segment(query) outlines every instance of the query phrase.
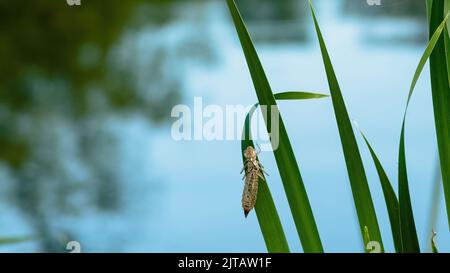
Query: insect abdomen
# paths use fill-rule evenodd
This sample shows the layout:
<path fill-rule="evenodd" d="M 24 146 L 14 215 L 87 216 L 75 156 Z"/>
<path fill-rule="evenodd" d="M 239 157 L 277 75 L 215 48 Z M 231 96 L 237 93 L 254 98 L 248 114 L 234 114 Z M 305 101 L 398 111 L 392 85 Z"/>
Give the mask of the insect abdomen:
<path fill-rule="evenodd" d="M 244 210 L 244 214 L 246 218 L 249 213 L 254 207 L 256 202 L 258 190 L 258 186 L 260 171 L 258 167 L 253 166 L 253 162 L 248 162 L 246 168 L 245 184 L 242 199 L 242 206 Z"/>

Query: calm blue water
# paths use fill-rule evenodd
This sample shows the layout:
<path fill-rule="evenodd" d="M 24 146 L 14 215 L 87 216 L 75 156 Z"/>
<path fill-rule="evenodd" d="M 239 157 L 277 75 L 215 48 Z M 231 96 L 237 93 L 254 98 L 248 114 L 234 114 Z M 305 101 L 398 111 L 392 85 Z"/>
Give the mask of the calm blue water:
<path fill-rule="evenodd" d="M 240 145 L 238 141 L 208 141 L 176 142 L 170 136 L 170 124 L 160 125 L 149 124 L 137 114 L 124 117 L 111 117 L 110 126 L 120 140 L 118 170 L 121 183 L 122 208 L 112 214 L 91 210 L 82 197 L 74 197 L 73 203 L 80 208 L 81 214 L 52 219 L 51 227 L 60 232 L 61 243 L 71 240 L 80 241 L 83 251 L 158 252 L 257 252 L 266 251 L 255 214 L 251 213 L 248 219 L 244 219 L 240 202 L 242 192 Z M 425 45 L 423 20 L 407 18 L 389 18 L 349 16 L 337 11 L 342 10 L 343 1 L 320 1 L 317 5 L 317 13 L 350 114 L 369 138 L 396 187 L 397 152 L 401 121 L 410 82 Z M 331 102 L 327 99 L 304 102 L 281 102 L 281 110 L 302 174 L 326 252 L 346 252 L 363 251 L 352 197 Z M 242 52 L 225 4 L 221 0 L 206 4 L 186 6 L 198 16 L 180 13 L 179 19 L 161 29 L 145 29 L 135 35 L 136 47 L 145 52 L 147 43 L 154 37 L 161 43 L 172 44 L 179 37 L 198 30 L 195 26 L 201 25 L 209 45 L 216 49 L 216 61 L 209 65 L 193 60 L 183 63 L 176 73 L 182 73 L 185 104 L 192 105 L 194 96 L 202 96 L 205 104 L 215 104 L 223 106 L 230 104 L 254 104 L 256 98 Z M 436 163 L 436 149 L 428 68 L 426 68 L 417 86 L 408 116 L 406 148 L 412 201 L 422 249 L 427 250 L 426 240 L 431 232 L 428 226 L 434 170 Z M 328 93 L 328 88 L 320 54 L 309 13 L 299 22 L 307 33 L 301 42 L 295 39 L 282 41 L 258 40 L 257 48 L 274 91 L 305 90 Z M 260 158 L 270 175 L 268 182 L 293 251 L 302 251 L 272 153 L 262 153 Z M 380 185 L 368 151 L 358 137 L 386 249 L 393 252 L 389 222 Z M 6 212 L 0 223 L 1 234 L 25 234 L 33 232 L 33 228 L 15 207 L 4 201 L 0 208 Z M 438 246 L 441 251 L 450 251 L 450 240 L 441 199 L 440 217 L 436 230 L 438 234 Z M 1 248 L 0 251 L 39 251 L 38 244 L 33 242 Z M 5 170 L 2 175 L 8 180 L 8 175 Z M 307 9 L 301 3 L 298 8 Z M 258 31 L 257 24 L 251 30 Z"/>

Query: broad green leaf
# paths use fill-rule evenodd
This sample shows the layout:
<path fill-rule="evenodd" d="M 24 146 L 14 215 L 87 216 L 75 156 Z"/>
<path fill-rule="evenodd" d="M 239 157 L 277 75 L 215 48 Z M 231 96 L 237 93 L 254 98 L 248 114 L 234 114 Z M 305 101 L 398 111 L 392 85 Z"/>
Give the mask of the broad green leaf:
<path fill-rule="evenodd" d="M 376 215 L 363 164 L 361 158 L 354 133 L 339 85 L 318 23 L 311 0 L 309 1 L 318 38 L 329 85 L 331 94 L 332 101 L 339 131 L 348 173 L 356 209 L 359 221 L 361 234 L 365 247 L 368 243 L 365 234 L 366 227 L 372 240 L 380 243 L 382 252 L 384 249 Z"/>
<path fill-rule="evenodd" d="M 274 154 L 286 194 L 301 243 L 305 252 L 323 252 L 323 249 L 319 234 L 312 210 L 296 159 L 281 116 L 280 115 L 279 122 L 278 145 L 275 145 L 273 137 L 271 140 L 274 147 Z M 277 109 L 277 105 L 270 86 L 252 41 L 240 14 L 233 0 L 226 0 L 241 43 L 258 99 L 259 104 Z M 271 132 L 270 113 L 265 116 L 265 121 L 268 132 Z"/>
<path fill-rule="evenodd" d="M 430 57 L 430 65 L 433 105 L 436 130 L 442 178 L 449 225 L 450 227 L 450 96 L 449 73 L 447 62 L 447 58 L 445 36 L 449 34 L 446 31 L 446 35 L 440 36 Z M 444 20 L 444 0 L 433 0 L 430 23 L 430 33 L 434 33 L 438 30 L 442 31 L 443 26 L 441 22 Z"/>
<path fill-rule="evenodd" d="M 395 250 L 398 254 L 402 252 L 402 246 L 400 224 L 399 207 L 399 203 L 396 194 L 388 177 L 381 163 L 369 142 L 364 134 L 360 131 L 368 147 L 373 160 L 380 180 L 387 209 L 391 226 L 391 230 L 394 243 Z"/>
<path fill-rule="evenodd" d="M 265 241 L 268 252 L 273 253 L 289 253 L 289 248 L 273 199 L 265 178 L 265 180 L 259 179 L 259 187 L 257 200 L 255 206 L 256 215 Z M 251 137 L 251 122 L 253 114 L 259 104 L 256 104 L 249 112 L 245 121 L 242 140 L 241 142 L 242 154 L 243 155 L 245 149 L 250 146 L 256 148 Z M 284 93 L 279 93 L 273 96 L 278 100 L 303 100 L 328 97 L 326 95 L 304 92 L 288 92 Z M 242 161 L 245 161 L 244 156 Z"/>

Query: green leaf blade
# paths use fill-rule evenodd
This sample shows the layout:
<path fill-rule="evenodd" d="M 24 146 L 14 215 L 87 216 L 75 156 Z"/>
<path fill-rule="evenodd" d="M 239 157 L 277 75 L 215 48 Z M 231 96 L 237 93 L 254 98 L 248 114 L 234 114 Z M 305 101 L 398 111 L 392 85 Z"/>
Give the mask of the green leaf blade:
<path fill-rule="evenodd" d="M 446 37 L 440 36 L 430 57 L 430 66 L 433 104 L 437 139 L 443 184 L 449 226 L 450 228 L 450 95 L 449 72 L 447 62 L 448 53 L 446 51 Z M 430 33 L 434 33 L 442 27 L 441 23 L 444 18 L 444 0 L 433 0 L 431 11 L 430 26 Z M 447 31 L 444 35 L 448 35 Z"/>
<path fill-rule="evenodd" d="M 364 245 L 367 245 L 366 234 L 368 229 L 370 239 L 381 244 L 382 251 L 384 251 L 381 235 L 371 195 L 359 150 L 353 130 L 340 88 L 320 29 L 311 1 L 310 5 L 315 26 L 318 37 L 330 90 L 333 105 L 342 145 L 352 192 L 360 226 L 361 235 L 364 241 Z"/>
<path fill-rule="evenodd" d="M 365 135 L 361 131 L 361 134 L 369 150 L 378 174 L 384 197 L 387 209 L 390 222 L 392 235 L 394 243 L 395 251 L 399 253 L 403 252 L 401 233 L 400 226 L 399 203 L 397 197 L 390 181 L 381 163 L 376 154 Z"/>
<path fill-rule="evenodd" d="M 276 208 L 269 188 L 265 177 L 265 180 L 260 179 L 259 184 L 258 197 L 255 206 L 255 210 L 260 227 L 267 249 L 269 253 L 289 253 L 290 251 L 280 219 Z M 255 104 L 249 112 L 245 120 L 243 135 L 241 142 L 241 150 L 243 155 L 246 148 L 250 146 L 256 148 L 251 137 L 251 124 L 252 116 L 259 104 Z M 285 92 L 275 94 L 274 97 L 278 100 L 307 100 L 328 97 L 326 95 L 308 92 Z M 243 156 L 243 160 L 245 163 L 245 159 Z"/>
<path fill-rule="evenodd" d="M 35 239 L 32 237 L 3 237 L 1 238 L 0 239 L 0 246 L 5 245 L 17 244 L 20 243 L 29 242 Z"/>
<path fill-rule="evenodd" d="M 283 122 L 281 116 L 279 118 L 279 143 L 278 148 L 274 150 L 274 154 L 286 194 L 291 211 L 304 252 L 323 252 L 323 248 L 317 227 L 302 178 Z M 277 106 L 274 96 L 258 56 L 239 12 L 233 0 L 226 0 L 242 46 L 247 63 L 253 82 L 259 103 L 268 107 Z M 271 122 L 266 119 L 266 126 L 269 132 Z"/>
<path fill-rule="evenodd" d="M 403 251 L 409 253 L 416 253 L 420 252 L 420 248 L 416 229 L 411 202 L 407 172 L 405 148 L 405 128 L 407 111 L 417 82 L 428 59 L 431 59 L 438 44 L 441 39 L 441 35 L 444 29 L 449 16 L 447 15 L 444 19 L 440 21 L 438 25 L 432 33 L 430 40 L 423 54 L 417 67 L 409 90 L 405 112 L 402 124 L 399 149 L 399 165 L 398 170 L 399 190 L 400 223 L 402 238 L 402 243 Z M 429 13 L 431 10 L 430 24 L 435 24 L 436 16 L 436 8 L 439 8 L 437 0 L 433 0 L 428 2 Z M 443 8 L 443 1 L 442 4 L 441 8 Z"/>
<path fill-rule="evenodd" d="M 259 183 L 257 199 L 255 206 L 255 210 L 260 228 L 268 251 L 270 253 L 289 253 L 290 251 L 280 219 L 271 194 L 270 190 L 266 181 L 259 179 Z M 250 137 L 246 137 L 247 132 L 251 136 L 250 128 L 251 129 L 250 121 L 253 113 L 256 109 L 257 105 L 255 105 L 248 114 L 245 121 L 243 135 L 241 142 L 241 148 L 244 163 L 245 159 L 243 155 L 246 148 L 250 146 L 256 147 Z"/>
<path fill-rule="evenodd" d="M 409 189 L 409 185 L 408 181 L 406 164 L 405 147 L 405 120 L 402 126 L 400 142 L 399 157 L 399 171 L 398 175 L 399 183 L 399 200 L 400 222 L 402 241 L 403 253 L 419 253 L 420 249 L 418 239 L 414 218 L 411 201 Z"/>
<path fill-rule="evenodd" d="M 329 95 L 308 92 L 298 91 L 291 91 L 289 92 L 278 93 L 274 95 L 274 96 L 276 100 L 300 100 L 317 99 L 329 97 Z"/>
<path fill-rule="evenodd" d="M 255 206 L 256 216 L 267 247 L 267 251 L 270 253 L 289 253 L 289 246 L 274 202 L 266 179 L 264 180 L 260 179 L 259 184 L 258 197 Z M 305 100 L 323 98 L 328 97 L 326 95 L 308 92 L 285 92 L 283 93 L 278 93 L 274 95 L 276 100 Z M 256 104 L 249 112 L 245 120 L 244 129 L 241 144 L 242 156 L 246 148 L 250 146 L 256 148 L 251 137 L 251 124 L 252 116 L 259 104 Z M 246 158 L 242 157 L 244 163 Z"/>

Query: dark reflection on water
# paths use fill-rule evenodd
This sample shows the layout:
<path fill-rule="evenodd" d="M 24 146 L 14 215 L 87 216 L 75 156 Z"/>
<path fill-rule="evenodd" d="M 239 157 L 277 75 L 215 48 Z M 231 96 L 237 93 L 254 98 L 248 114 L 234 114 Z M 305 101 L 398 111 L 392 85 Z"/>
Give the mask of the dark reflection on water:
<path fill-rule="evenodd" d="M 11 169 L 15 181 L 8 190 L 8 194 L 34 227 L 43 251 L 64 251 L 59 240 L 62 234 L 71 234 L 70 230 L 56 227 L 61 217 L 77 215 L 90 210 L 107 211 L 118 211 L 122 205 L 121 186 L 126 182 L 120 172 L 121 165 L 120 134 L 110 126 L 117 118 L 135 114 L 143 116 L 153 124 L 165 121 L 170 115 L 171 106 L 180 102 L 183 89 L 181 65 L 188 58 L 203 62 L 211 59 L 211 49 L 205 42 L 201 32 L 193 32 L 178 39 L 176 44 L 169 44 L 153 33 L 168 27 L 179 19 L 179 11 L 173 1 L 94 1 L 84 2 L 81 7 L 68 7 L 65 1 L 0 1 L 0 57 L 4 65 L 0 68 L 0 160 Z M 132 43 L 138 41 L 147 30 L 150 40 L 140 43 L 143 49 Z"/>
<path fill-rule="evenodd" d="M 305 1 L 291 0 L 274 1 L 270 0 L 239 0 L 235 2 L 238 4 L 244 19 L 248 25 L 249 30 L 252 34 L 252 38 L 257 42 L 272 43 L 294 42 L 301 43 L 306 42 L 308 37 L 305 22 L 308 18 L 308 11 L 306 8 Z"/>
<path fill-rule="evenodd" d="M 259 43 L 269 43 L 274 44 L 287 43 L 297 43 L 302 44 L 308 42 L 311 36 L 307 34 L 310 30 L 310 13 L 309 8 L 305 1 L 293 0 L 283 0 L 279 1 L 265 0 L 236 0 L 243 17 L 246 22 L 254 40 Z M 351 17 L 375 20 L 377 19 L 384 20 L 394 19 L 419 21 L 414 25 L 405 25 L 403 29 L 394 35 L 382 35 L 375 33 L 370 22 L 366 23 L 365 27 L 371 35 L 367 35 L 366 42 L 377 43 L 423 43 L 427 38 L 427 31 L 425 22 L 426 18 L 426 5 L 424 0 L 381 0 L 381 5 L 377 6 L 372 6 L 367 3 L 367 0 L 344 0 L 342 1 L 333 1 L 332 5 L 338 2 L 337 7 L 341 7 L 340 14 L 341 17 Z M 327 1 L 316 1 L 316 5 L 328 5 Z"/>
<path fill-rule="evenodd" d="M 422 20 L 426 18 L 426 1 L 418 0 L 380 0 L 381 5 L 369 5 L 366 0 L 344 0 L 343 9 L 345 14 L 350 14 L 354 15 L 367 16 L 397 17 L 407 17 Z"/>
<path fill-rule="evenodd" d="M 427 42 L 428 34 L 426 19 L 426 1 L 418 0 L 381 0 L 381 5 L 368 5 L 366 0 L 345 0 L 342 7 L 342 16 L 346 17 L 348 16 L 358 18 L 365 21 L 362 24 L 365 34 L 362 35 L 365 42 L 373 45 L 380 44 L 423 44 Z M 398 20 L 394 25 L 392 19 Z"/>

